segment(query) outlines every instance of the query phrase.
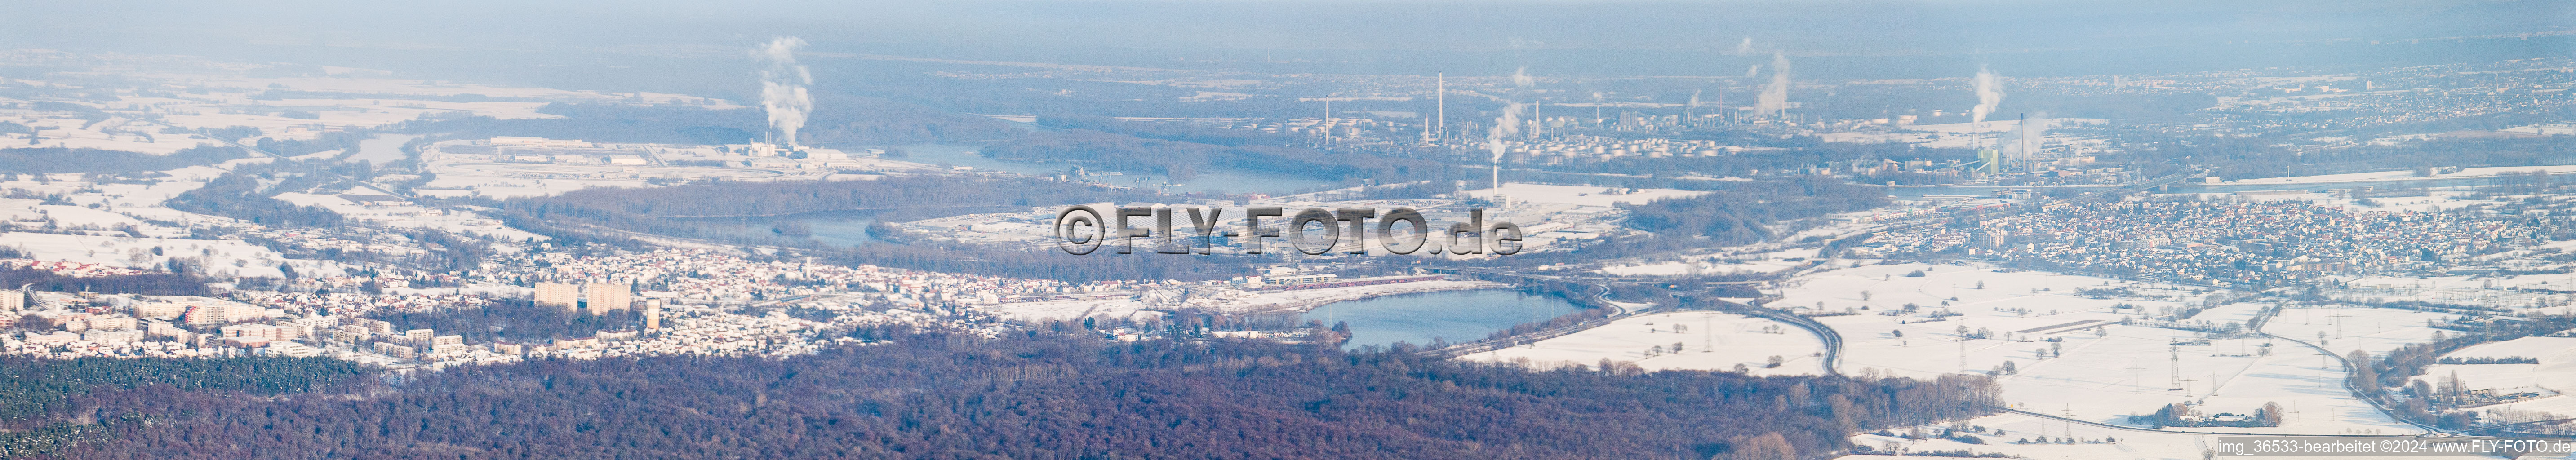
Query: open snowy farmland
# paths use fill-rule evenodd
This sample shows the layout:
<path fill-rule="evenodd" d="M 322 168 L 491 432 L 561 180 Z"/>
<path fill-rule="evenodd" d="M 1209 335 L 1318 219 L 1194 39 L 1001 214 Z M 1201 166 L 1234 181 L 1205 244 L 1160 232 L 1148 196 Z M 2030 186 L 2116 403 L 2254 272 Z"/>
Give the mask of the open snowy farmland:
<path fill-rule="evenodd" d="M 1845 342 L 1844 373 L 1875 367 L 1899 375 L 1921 377 L 1996 369 L 2009 360 L 2026 365 L 2034 348 L 2048 348 L 2050 339 L 2091 339 L 2095 329 L 2139 314 L 2198 302 L 2203 293 L 2161 285 L 2116 281 L 2095 277 L 2024 271 L 2001 272 L 1986 266 L 1892 264 L 1870 265 L 1809 274 L 1785 283 L 1780 299 L 1766 306 L 1815 313 L 1859 313 L 1854 315 L 1820 317 L 1816 319 L 1840 332 Z M 2078 289 L 2125 289 L 2123 297 L 2080 295 Z"/>
<path fill-rule="evenodd" d="M 2346 374 L 2341 365 L 2310 349 L 2258 338 L 2205 340 L 2208 345 L 2172 345 L 2168 330 L 2115 325 L 2104 338 L 2070 340 L 2062 357 L 2032 360 L 2017 373 L 2000 377 L 2004 400 L 2019 409 L 2100 423 L 2146 427 L 2129 421 L 2127 416 L 2149 414 L 2170 403 L 2186 403 L 2198 412 L 2249 414 L 2271 402 L 2287 410 L 2279 427 L 2197 427 L 2172 430 L 2293 434 L 2350 434 L 2358 430 L 2378 429 L 2394 433 L 2413 433 L 2411 426 L 2393 420 L 2347 392 L 2341 384 Z M 2262 350 L 2265 343 L 2273 343 L 2271 351 Z"/>
<path fill-rule="evenodd" d="M 1503 349 L 1465 355 L 1459 359 L 1519 363 L 1540 369 L 1578 365 L 1594 365 L 1603 360 L 1632 362 L 1647 371 L 1674 369 L 1707 370 L 1743 370 L 1752 375 L 1811 375 L 1821 373 L 1823 343 L 1813 334 L 1790 325 L 1771 320 L 1719 312 L 1680 312 L 1630 317 L 1572 334 Z M 1782 359 L 1777 367 L 1770 366 L 1772 356 Z"/>
<path fill-rule="evenodd" d="M 2241 328 L 2277 304 L 2253 301 L 2208 305 L 2236 294 L 2203 288 L 1966 265 L 1890 264 L 1868 265 L 1809 274 L 1788 282 L 1775 306 L 1831 314 L 1859 312 L 1815 319 L 1836 329 L 1846 343 L 1840 371 L 1925 378 L 1952 373 L 1995 375 L 2002 386 L 2002 400 L 2016 408 L 2090 422 L 2152 429 L 2129 416 L 2151 414 L 2168 404 L 2183 403 L 2200 414 L 2251 414 L 2269 402 L 2285 411 L 2278 428 L 2197 427 L 2166 430 L 2267 434 L 2413 433 L 2420 430 L 2382 414 L 2341 387 L 2345 372 L 2340 363 L 2313 349 L 2283 340 L 2210 334 L 2204 331 Z M 2395 309 L 2321 308 L 2317 319 L 2337 311 L 2378 322 L 2350 318 L 2339 347 L 2363 346 L 2375 352 L 2431 338 L 2421 319 Z M 2196 447 L 2157 454 L 2133 453 L 2111 444 L 2009 446 L 2001 451 L 2050 458 L 2094 458 L 2098 455 L 2197 458 Z M 2299 308 L 2271 320 L 2270 333 L 2313 334 L 2301 321 Z"/>

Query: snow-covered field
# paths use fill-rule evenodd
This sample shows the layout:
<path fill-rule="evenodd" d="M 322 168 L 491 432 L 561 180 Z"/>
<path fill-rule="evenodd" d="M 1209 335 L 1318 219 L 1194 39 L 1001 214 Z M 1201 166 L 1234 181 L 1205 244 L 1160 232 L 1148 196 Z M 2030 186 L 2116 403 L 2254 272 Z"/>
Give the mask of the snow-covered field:
<path fill-rule="evenodd" d="M 2455 315 L 2388 308 L 2377 308 L 2335 304 L 2319 306 L 2294 306 L 2285 310 L 2268 324 L 2265 331 L 2274 335 L 2316 343 L 2341 355 L 2347 355 L 2355 350 L 2367 351 L 2374 356 L 2384 356 L 2388 350 L 2408 344 L 2429 342 L 2435 332 L 2452 333 L 2427 326 L 2427 321 L 2446 322 Z"/>
<path fill-rule="evenodd" d="M 1867 367 L 1918 378 L 1953 373 L 1990 370 L 2008 361 L 2027 365 L 2033 348 L 2048 348 L 2050 339 L 2081 341 L 2093 338 L 2093 330 L 2128 316 L 2111 308 L 2122 303 L 2151 311 L 2197 301 L 2202 294 L 2161 285 L 2117 281 L 2094 277 L 2023 271 L 2006 273 L 1982 266 L 1897 264 L 1864 266 L 1809 274 L 1783 284 L 1782 298 L 1769 306 L 1817 312 L 1856 312 L 1861 314 L 1816 318 L 1841 332 L 1847 345 L 1842 370 L 1849 374 Z M 2077 288 L 2127 288 L 2143 294 L 2171 299 L 2113 298 L 2096 299 L 2077 295 Z M 1962 328 L 1971 333 L 1987 331 L 1988 338 L 1959 340 Z M 1916 305 L 1917 313 L 1889 316 L 1909 304 Z M 1925 276 L 1905 276 L 1920 269 Z"/>
<path fill-rule="evenodd" d="M 2384 416 L 2340 387 L 2345 371 L 2312 350 L 2275 345 L 2267 357 L 2261 350 L 2264 339 L 2215 339 L 2205 346 L 2173 346 L 2167 330 L 2114 325 L 2105 338 L 2070 341 L 2064 357 L 2033 361 L 2018 374 L 2003 377 L 2004 399 L 2020 409 L 2052 414 L 2069 413 L 2070 417 L 2100 423 L 2128 425 L 2127 415 L 2151 413 L 2169 403 L 2186 402 L 2204 413 L 2250 413 L 2270 402 L 2289 410 L 2280 427 L 2250 428 L 2189 428 L 2181 430 L 2251 433 L 2309 434 L 2343 434 L 2356 429 L 2378 429 L 2409 433 L 2409 426 Z"/>
<path fill-rule="evenodd" d="M 282 276 L 276 266 L 286 259 L 269 249 L 238 240 L 204 240 L 165 238 L 139 238 L 119 236 L 92 236 L 15 232 L 0 233 L 0 244 L 26 251 L 31 259 L 91 263 L 122 267 L 150 268 L 164 264 L 172 257 L 196 257 L 205 259 L 208 271 L 221 276 L 268 277 Z M 151 254 L 153 248 L 161 248 L 162 255 Z M 296 261 L 306 264 L 317 261 Z"/>
<path fill-rule="evenodd" d="M 1952 373 L 1989 374 L 2010 365 L 2011 371 L 1996 373 L 2004 401 L 2018 409 L 2107 424 L 2134 426 L 2128 416 L 2152 413 L 2165 404 L 2184 403 L 2203 413 L 2250 413 L 2270 402 L 2285 408 L 2282 426 L 2257 428 L 2167 428 L 2173 430 L 2259 434 L 2411 434 L 2420 431 L 2384 415 L 2343 389 L 2344 369 L 2321 352 L 2286 341 L 2258 338 L 2209 338 L 2202 332 L 2117 323 L 2167 315 L 2185 308 L 2202 307 L 2214 292 L 2208 288 L 2122 281 L 2089 276 L 1998 269 L 1980 265 L 1905 264 L 1846 266 L 1808 274 L 1784 283 L 1775 306 L 1825 313 L 1856 312 L 1861 314 L 1815 318 L 1837 330 L 1846 341 L 1841 372 L 1923 378 Z M 1867 435 L 1855 439 L 1915 450 L 1964 450 L 2007 453 L 2032 458 L 2197 458 L 2209 441 L 2200 435 L 2145 433 L 2073 426 L 2072 436 L 2089 440 L 2115 436 L 2119 443 L 2011 444 L 2046 428 L 2050 437 L 2065 437 L 2070 424 L 2005 413 L 1971 422 L 2011 432 L 1978 446 L 1947 441 L 1910 441 Z M 2331 306 L 2287 309 L 2265 331 L 2309 340 L 2322 331 L 2337 354 L 2359 348 L 2378 354 L 2397 346 L 2431 339 L 2423 319 L 2443 316 L 2398 309 Z M 2187 321 L 2215 325 L 2248 323 L 2276 304 L 2246 301 L 2208 307 Z M 1596 338 L 1598 348 L 1641 348 L 1645 340 L 1631 330 L 1623 344 Z M 1896 314 L 1912 303 L 1913 313 Z"/>

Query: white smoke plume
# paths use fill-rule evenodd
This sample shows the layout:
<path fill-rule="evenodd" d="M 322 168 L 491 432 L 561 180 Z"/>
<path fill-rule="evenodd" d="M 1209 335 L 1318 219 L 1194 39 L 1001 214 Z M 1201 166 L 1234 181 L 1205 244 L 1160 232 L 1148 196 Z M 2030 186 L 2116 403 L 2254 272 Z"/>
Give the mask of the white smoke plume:
<path fill-rule="evenodd" d="M 1521 122 L 1519 112 L 1525 108 L 1521 102 L 1510 102 L 1497 119 L 1496 124 L 1489 132 L 1487 147 L 1494 161 L 1498 164 L 1506 150 L 1504 140 L 1519 134 Z M 1525 66 L 1517 69 L 1509 78 L 1518 89 L 1525 90 L 1534 86 L 1535 80 L 1527 74 Z"/>
<path fill-rule="evenodd" d="M 2000 89 L 1999 77 L 1982 65 L 1973 80 L 1974 90 L 1979 103 L 1972 109 L 1972 122 L 1981 122 L 1994 112 L 2004 95 Z"/>
<path fill-rule="evenodd" d="M 1521 124 L 1519 114 L 1524 108 L 1522 103 L 1512 101 L 1503 111 L 1502 116 L 1498 117 L 1495 126 L 1490 129 L 1487 145 L 1493 161 L 1500 162 L 1506 150 L 1505 140 L 1517 135 Z"/>
<path fill-rule="evenodd" d="M 2042 149 L 2045 139 L 2045 133 L 2051 124 L 2044 113 L 2037 117 L 2023 119 L 2009 135 L 2011 142 L 2003 153 L 2012 161 L 2025 163 L 2031 161 Z"/>
<path fill-rule="evenodd" d="M 1734 50 L 1734 54 L 1743 55 L 1750 54 L 1755 51 L 1756 46 L 1754 40 L 1749 37 L 1744 37 L 1738 44 Z"/>
<path fill-rule="evenodd" d="M 1791 71 L 1790 64 L 1783 54 L 1775 52 L 1772 64 L 1772 80 L 1758 96 L 1755 108 L 1757 115 L 1776 115 L 1786 108 L 1788 91 L 1791 83 Z"/>
<path fill-rule="evenodd" d="M 1757 76 L 1761 66 L 1760 64 L 1754 64 L 1749 66 L 1744 78 L 1752 78 Z"/>
<path fill-rule="evenodd" d="M 766 112 L 770 127 L 778 134 L 780 144 L 798 145 L 797 132 L 804 126 L 813 108 L 813 102 L 806 86 L 812 84 L 812 78 L 807 68 L 796 62 L 793 49 L 808 43 L 796 37 L 776 37 L 754 52 L 755 58 L 767 65 L 760 71 L 762 104 Z"/>
<path fill-rule="evenodd" d="M 1689 110 L 1695 110 L 1696 107 L 1700 106 L 1701 102 L 1700 96 L 1703 90 L 1699 89 L 1695 89 L 1689 99 L 1689 103 L 1685 108 Z"/>

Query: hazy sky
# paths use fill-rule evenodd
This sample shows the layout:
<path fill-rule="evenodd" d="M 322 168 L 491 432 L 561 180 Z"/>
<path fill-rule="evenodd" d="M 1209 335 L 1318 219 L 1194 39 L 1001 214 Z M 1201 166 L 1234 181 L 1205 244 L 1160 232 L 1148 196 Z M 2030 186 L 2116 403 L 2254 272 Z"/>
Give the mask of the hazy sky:
<path fill-rule="evenodd" d="M 2566 37 L 2460 47 L 2368 47 L 2367 42 L 2576 29 L 2576 0 L 2251 2 L 2245 1 L 1541 2 L 1349 1 L 781 2 L 476 0 L 441 2 L 276 1 L 251 3 L 168 1 L 19 2 L 0 22 L 0 47 L 192 54 L 321 64 L 467 68 L 528 60 L 741 59 L 744 48 L 777 35 L 803 36 L 817 50 L 935 57 L 1329 73 L 1501 72 L 1526 64 L 1554 74 L 1726 74 L 1756 60 L 1736 53 L 1748 38 L 1754 56 L 1776 51 L 1814 60 L 1817 76 L 1952 74 L 1981 62 L 2028 62 L 2024 75 L 2230 68 L 2270 65 L 2378 65 L 2478 52 L 2463 59 L 2568 54 Z"/>

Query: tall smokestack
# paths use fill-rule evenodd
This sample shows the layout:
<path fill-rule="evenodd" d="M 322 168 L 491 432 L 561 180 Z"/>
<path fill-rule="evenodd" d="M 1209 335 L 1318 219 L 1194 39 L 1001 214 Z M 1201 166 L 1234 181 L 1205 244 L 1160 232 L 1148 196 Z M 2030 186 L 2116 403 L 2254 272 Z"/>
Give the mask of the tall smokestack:
<path fill-rule="evenodd" d="M 755 52 L 755 58 L 765 63 L 767 67 L 760 72 L 762 85 L 761 98 L 770 126 L 778 137 L 779 143 L 794 146 L 799 144 L 797 133 L 806 122 L 813 107 L 813 103 L 806 86 L 811 84 L 812 78 L 807 68 L 795 61 L 794 48 L 808 44 L 797 37 L 776 37 Z"/>

